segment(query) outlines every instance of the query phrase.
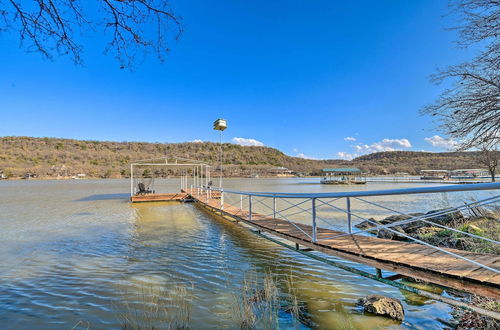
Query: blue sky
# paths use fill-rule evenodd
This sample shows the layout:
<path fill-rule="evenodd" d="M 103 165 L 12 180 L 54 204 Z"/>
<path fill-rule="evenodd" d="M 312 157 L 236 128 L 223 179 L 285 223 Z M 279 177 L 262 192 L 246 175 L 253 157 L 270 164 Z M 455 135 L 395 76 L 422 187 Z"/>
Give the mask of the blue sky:
<path fill-rule="evenodd" d="M 0 136 L 10 135 L 122 141 L 178 142 L 199 140 L 215 142 L 219 138 L 210 126 L 217 117 L 227 118 L 229 127 L 224 133 L 224 141 L 275 147 L 290 155 L 327 159 L 353 156 L 376 151 L 397 149 L 410 150 L 442 151 L 454 143 L 436 130 L 431 118 L 420 116 L 418 111 L 437 96 L 442 87 L 432 85 L 428 78 L 437 68 L 463 61 L 469 54 L 454 45 L 456 33 L 445 29 L 455 23 L 452 16 L 444 17 L 448 10 L 446 1 L 425 0 L 417 1 L 215 1 L 171 0 L 172 6 L 183 19 L 185 33 L 179 41 L 171 43 L 172 50 L 163 65 L 151 55 L 132 70 L 122 70 L 113 58 L 104 54 L 106 39 L 101 34 L 84 40 L 84 66 L 75 66 L 65 57 L 48 60 L 19 48 L 19 41 L 14 33 L 0 34 Z"/>

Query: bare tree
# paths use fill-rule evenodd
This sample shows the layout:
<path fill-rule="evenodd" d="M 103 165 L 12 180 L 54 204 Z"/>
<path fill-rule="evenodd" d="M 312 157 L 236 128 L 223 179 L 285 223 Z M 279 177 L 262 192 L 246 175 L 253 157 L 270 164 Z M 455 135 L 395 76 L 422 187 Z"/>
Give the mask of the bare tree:
<path fill-rule="evenodd" d="M 478 158 L 479 162 L 487 167 L 492 179 L 492 182 L 495 182 L 496 169 L 498 165 L 499 151 L 497 150 L 491 150 L 487 148 L 483 148 L 480 152 Z"/>
<path fill-rule="evenodd" d="M 82 63 L 82 46 L 77 37 L 90 33 L 102 33 L 110 39 L 104 49 L 116 57 L 122 68 L 131 66 L 136 60 L 140 53 L 154 52 L 160 61 L 164 60 L 166 55 L 170 50 L 168 45 L 170 40 L 177 40 L 182 34 L 181 18 L 175 15 L 166 0 L 103 0 L 92 2 L 88 2 L 84 0 L 35 0 L 31 1 L 9 0 L 0 0 L 0 31 L 5 31 L 18 33 L 23 47 L 29 52 L 39 52 L 45 57 L 50 59 L 57 55 L 69 55 L 76 64 Z"/>
<path fill-rule="evenodd" d="M 457 27 L 460 38 L 458 44 L 463 47 L 474 45 L 482 46 L 479 55 L 469 62 L 447 67 L 439 71 L 430 78 L 435 83 L 450 82 L 451 86 L 442 93 L 436 102 L 424 108 L 423 113 L 437 116 L 441 124 L 440 128 L 451 137 L 459 139 L 462 143 L 460 149 L 464 150 L 472 148 L 481 149 L 486 145 L 495 149 L 500 140 L 500 0 L 458 0 L 451 3 L 453 12 L 459 14 L 461 25 Z"/>

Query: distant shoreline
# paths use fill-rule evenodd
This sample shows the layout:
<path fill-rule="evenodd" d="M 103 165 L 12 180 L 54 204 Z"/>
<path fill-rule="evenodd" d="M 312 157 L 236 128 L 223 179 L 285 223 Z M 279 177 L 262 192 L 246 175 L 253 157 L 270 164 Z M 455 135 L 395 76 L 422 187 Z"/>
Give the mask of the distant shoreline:
<path fill-rule="evenodd" d="M 11 178 L 0 179 L 0 182 L 5 181 L 47 181 L 51 180 L 58 181 L 77 181 L 100 180 L 116 180 L 125 179 L 129 180 L 131 177 L 112 177 L 108 178 L 94 177 L 88 177 L 80 179 L 76 179 L 69 177 L 60 178 L 54 177 L 39 177 L 26 179 L 19 177 Z M 292 176 L 260 176 L 256 178 L 244 176 L 228 176 L 223 178 L 227 179 L 231 179 L 235 178 L 240 179 L 289 179 L 312 178 L 319 178 L 322 176 L 304 176 L 300 177 Z M 181 179 L 177 176 L 175 177 L 167 177 L 169 178 L 159 177 L 154 179 Z M 212 180 L 218 179 L 218 177 L 212 177 Z"/>
<path fill-rule="evenodd" d="M 125 178 L 130 175 L 130 163 L 137 159 L 147 159 L 179 156 L 186 158 L 193 158 L 206 163 L 215 168 L 218 163 L 219 144 L 212 142 L 161 143 L 135 142 L 91 141 L 69 139 L 21 137 L 12 136 L 10 137 L 0 137 L 0 174 L 10 178 L 20 178 L 27 175 L 51 179 L 81 174 L 94 178 Z M 320 176 L 323 168 L 348 167 L 355 167 L 364 172 L 368 172 L 378 175 L 394 175 L 398 173 L 419 174 L 421 170 L 448 170 L 472 168 L 482 168 L 477 152 L 441 152 L 395 151 L 379 152 L 360 156 L 350 160 L 332 159 L 316 160 L 290 156 L 277 149 L 261 146 L 245 146 L 229 143 L 223 143 L 224 161 L 224 172 L 226 177 L 273 176 L 273 171 L 279 168 L 308 176 Z"/>

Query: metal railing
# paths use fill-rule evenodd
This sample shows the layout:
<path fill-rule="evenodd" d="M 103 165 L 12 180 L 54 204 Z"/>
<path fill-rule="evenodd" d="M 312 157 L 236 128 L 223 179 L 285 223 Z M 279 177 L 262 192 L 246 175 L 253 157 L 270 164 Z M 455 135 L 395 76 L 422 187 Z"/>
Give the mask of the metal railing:
<path fill-rule="evenodd" d="M 497 206 L 500 210 L 500 190 L 500 183 L 481 183 L 468 185 L 444 186 L 349 192 L 313 193 L 249 192 L 215 188 L 195 187 L 197 197 L 201 200 L 209 200 L 213 195 L 214 190 L 218 192 L 219 208 L 223 210 L 228 206 L 236 208 L 247 220 L 252 221 L 252 216 L 256 214 L 255 206 L 260 207 L 261 215 L 267 217 L 286 221 L 305 235 L 314 243 L 350 235 L 367 235 L 380 230 L 386 230 L 407 240 L 424 245 L 488 270 L 500 274 L 500 270 L 485 265 L 444 248 L 434 245 L 395 229 L 394 227 L 418 222 L 422 222 L 428 225 L 449 230 L 458 234 L 500 246 L 499 241 L 464 231 L 433 221 L 437 217 L 466 212 L 471 212 L 485 206 Z M 368 200 L 371 197 L 377 197 L 404 195 L 480 191 L 491 190 L 493 195 L 481 199 L 465 202 L 461 205 L 442 209 L 426 214 L 414 215 L 399 211 L 382 203 Z M 353 200 L 359 206 L 369 206 L 371 211 L 381 210 L 405 217 L 403 219 L 386 224 L 382 224 L 367 216 L 362 215 L 353 209 Z M 364 221 L 372 226 L 365 229 L 353 229 L 354 221 Z M 318 237 L 318 228 L 336 230 L 328 232 L 334 234 Z M 311 225 L 309 230 L 299 225 L 301 223 Z M 303 217 L 299 220 L 291 219 L 298 215 Z M 342 223 L 347 224 L 347 228 L 342 227 Z M 344 215 L 343 220 L 338 214 Z M 331 212 L 324 212 L 327 208 Z"/>
<path fill-rule="evenodd" d="M 447 179 L 441 178 L 427 179 L 422 179 L 421 176 L 388 176 L 386 177 L 380 176 L 376 177 L 366 177 L 365 180 L 367 182 L 374 182 L 389 183 L 393 182 L 404 183 L 420 183 L 424 184 L 426 183 L 449 184 L 463 184 L 482 183 L 486 183 L 491 182 L 491 178 L 485 178 L 481 177 L 475 178 L 465 178 L 459 179 L 453 178 Z"/>

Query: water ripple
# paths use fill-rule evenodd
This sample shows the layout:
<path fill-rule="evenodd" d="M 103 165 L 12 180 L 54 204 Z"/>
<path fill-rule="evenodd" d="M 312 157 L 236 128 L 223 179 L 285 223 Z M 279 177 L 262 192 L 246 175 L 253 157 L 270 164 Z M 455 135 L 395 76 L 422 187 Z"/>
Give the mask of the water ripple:
<path fill-rule="evenodd" d="M 33 184 L 27 193 L 25 183 L 18 187 L 9 183 L 9 189 L 0 187 L 0 194 L 7 197 L 1 201 L 2 214 L 0 220 L 2 226 L 0 252 L 0 315 L 3 328 L 71 328 L 81 320 L 93 328 L 121 328 L 120 317 L 124 304 L 141 304 L 144 295 L 149 289 L 184 287 L 189 291 L 193 303 L 192 320 L 193 328 L 237 328 L 228 312 L 240 293 L 245 276 L 252 273 L 260 277 L 267 271 L 278 278 L 280 291 L 286 289 L 283 281 L 290 277 L 297 287 L 298 297 L 307 307 L 318 327 L 327 328 L 343 317 L 339 310 L 339 304 L 350 314 L 348 322 L 359 328 L 369 328 L 395 326 L 394 322 L 383 318 L 366 316 L 354 305 L 357 299 L 369 294 L 383 294 L 401 299 L 404 303 L 407 315 L 402 327 L 437 328 L 443 327 L 435 318 L 449 318 L 450 308 L 444 304 L 428 300 L 418 304 L 398 290 L 308 258 L 256 236 L 233 224 L 209 215 L 192 204 L 167 204 L 157 203 L 130 206 L 120 198 L 127 185 L 125 181 L 114 180 L 105 184 L 102 182 Z M 31 207 L 24 207 L 15 201 L 21 195 Z M 370 268 L 343 261 L 347 265 L 356 266 L 371 272 Z"/>

